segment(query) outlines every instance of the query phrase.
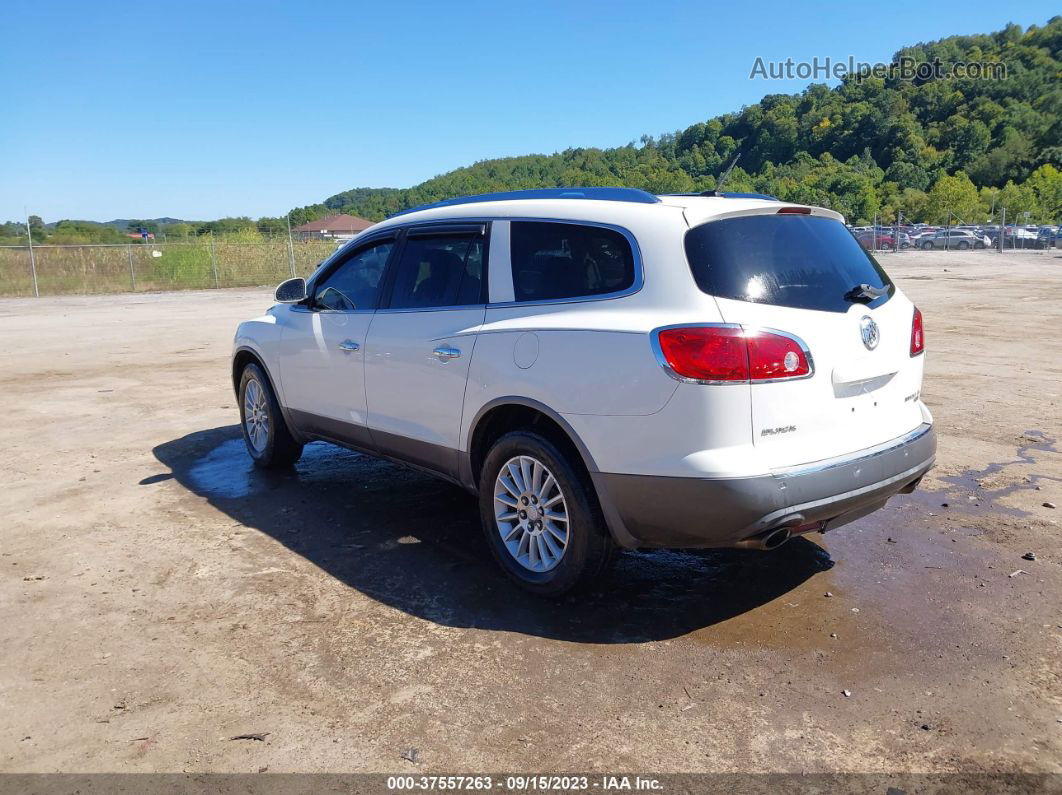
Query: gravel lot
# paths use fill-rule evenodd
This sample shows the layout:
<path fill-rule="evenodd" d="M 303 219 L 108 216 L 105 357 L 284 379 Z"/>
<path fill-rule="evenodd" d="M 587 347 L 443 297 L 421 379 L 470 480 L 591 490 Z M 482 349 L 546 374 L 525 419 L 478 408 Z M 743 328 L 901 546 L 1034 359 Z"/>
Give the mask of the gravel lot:
<path fill-rule="evenodd" d="M 267 290 L 0 300 L 3 514 L 0 547 L 0 771 L 674 771 L 1062 771 L 1062 559 L 1058 539 L 1062 500 L 1062 334 L 1062 253 L 907 252 L 879 258 L 925 313 L 929 351 L 925 399 L 935 414 L 941 437 L 938 464 L 920 491 L 837 533 L 792 542 L 775 553 L 740 551 L 625 553 L 614 575 L 597 592 L 558 602 L 537 601 L 513 589 L 495 570 L 477 533 L 474 501 L 458 490 L 419 473 L 315 444 L 292 476 L 266 477 L 251 471 L 239 437 L 227 362 L 235 324 L 269 305 Z M 399 756 L 412 746 L 420 752 L 417 766 Z M 244 733 L 267 733 L 262 741 L 229 740 Z"/>

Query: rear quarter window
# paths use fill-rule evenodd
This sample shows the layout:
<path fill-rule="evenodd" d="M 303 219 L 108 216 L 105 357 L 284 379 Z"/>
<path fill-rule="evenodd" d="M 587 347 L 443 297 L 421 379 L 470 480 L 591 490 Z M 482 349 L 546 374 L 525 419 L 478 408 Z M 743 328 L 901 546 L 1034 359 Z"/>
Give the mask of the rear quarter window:
<path fill-rule="evenodd" d="M 853 304 L 845 295 L 860 284 L 889 289 L 887 293 L 868 305 L 877 306 L 888 300 L 895 291 L 893 284 L 880 266 L 841 222 L 832 219 L 796 214 L 779 214 L 743 216 L 704 223 L 687 232 L 685 242 L 687 258 L 697 285 L 703 292 L 718 297 L 804 309 L 839 312 L 846 312 Z"/>
<path fill-rule="evenodd" d="M 624 235 L 613 229 L 575 223 L 512 221 L 510 229 L 511 247 L 511 261 L 515 301 L 522 302 L 567 299 L 611 294 L 631 288 L 635 282 L 634 256 L 631 245 Z"/>

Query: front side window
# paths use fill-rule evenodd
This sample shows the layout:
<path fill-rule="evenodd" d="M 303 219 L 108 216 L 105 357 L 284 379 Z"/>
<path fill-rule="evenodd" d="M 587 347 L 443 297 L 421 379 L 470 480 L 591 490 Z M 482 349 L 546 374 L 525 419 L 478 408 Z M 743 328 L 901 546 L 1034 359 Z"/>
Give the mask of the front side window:
<path fill-rule="evenodd" d="M 409 236 L 402 251 L 395 278 L 395 282 L 389 306 L 394 309 L 408 309 L 474 305 L 483 303 L 484 248 L 485 238 L 480 234 L 440 234 L 428 236 Z"/>
<path fill-rule="evenodd" d="M 623 291 L 633 286 L 635 281 L 634 257 L 631 245 L 625 236 L 616 230 L 601 227 L 567 223 L 527 221 L 511 221 L 511 261 L 515 300 L 519 302 L 554 300 L 602 295 Z"/>
<path fill-rule="evenodd" d="M 342 311 L 375 310 L 379 286 L 395 241 L 389 239 L 374 243 L 359 249 L 314 287 L 314 308 L 318 309 Z"/>

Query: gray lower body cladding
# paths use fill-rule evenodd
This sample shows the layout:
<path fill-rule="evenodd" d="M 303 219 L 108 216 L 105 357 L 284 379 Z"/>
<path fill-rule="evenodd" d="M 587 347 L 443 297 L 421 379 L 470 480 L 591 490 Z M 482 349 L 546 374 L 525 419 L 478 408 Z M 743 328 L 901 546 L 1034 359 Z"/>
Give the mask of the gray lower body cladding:
<path fill-rule="evenodd" d="M 771 528 L 827 521 L 826 529 L 837 527 L 880 508 L 895 494 L 911 490 L 932 466 L 936 449 L 936 433 L 927 423 L 909 435 L 851 457 L 754 477 L 705 479 L 604 473 L 592 473 L 605 516 L 618 543 L 627 547 L 727 547 Z"/>

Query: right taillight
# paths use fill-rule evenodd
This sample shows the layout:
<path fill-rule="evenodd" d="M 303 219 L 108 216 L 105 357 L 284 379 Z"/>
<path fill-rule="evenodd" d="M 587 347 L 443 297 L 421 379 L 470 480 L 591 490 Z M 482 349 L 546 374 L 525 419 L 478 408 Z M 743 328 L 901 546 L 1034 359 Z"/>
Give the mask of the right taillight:
<path fill-rule="evenodd" d="M 924 352 L 925 346 L 925 340 L 922 314 L 919 309 L 915 307 L 913 316 L 910 343 L 910 356 L 915 356 Z"/>
<path fill-rule="evenodd" d="M 811 375 L 812 369 L 810 354 L 804 345 L 794 337 L 776 332 L 758 330 L 745 333 L 749 353 L 750 377 L 753 382 L 807 377 Z"/>
<path fill-rule="evenodd" d="M 680 380 L 708 383 L 740 383 L 773 381 L 808 377 L 814 372 L 810 353 L 799 339 L 783 333 L 756 329 L 747 331 L 738 325 L 718 325 L 666 328 L 656 332 L 657 347 L 661 365 Z"/>

